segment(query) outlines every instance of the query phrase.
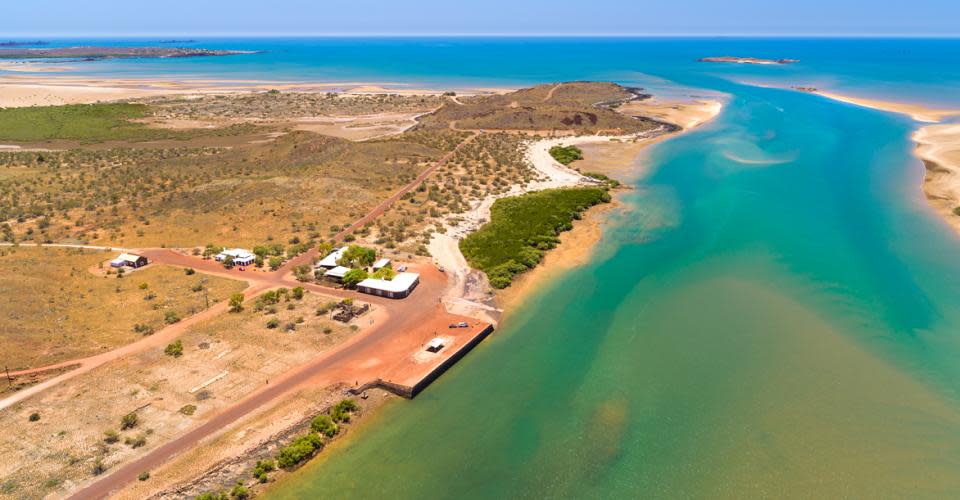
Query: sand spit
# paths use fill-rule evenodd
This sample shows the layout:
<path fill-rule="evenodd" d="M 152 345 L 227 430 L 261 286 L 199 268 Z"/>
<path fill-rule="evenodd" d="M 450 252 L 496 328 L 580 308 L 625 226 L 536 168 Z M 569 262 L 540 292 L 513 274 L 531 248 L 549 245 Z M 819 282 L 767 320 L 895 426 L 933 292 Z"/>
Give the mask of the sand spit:
<path fill-rule="evenodd" d="M 797 90 L 805 91 L 831 99 L 868 108 L 907 115 L 915 121 L 929 123 L 936 123 L 953 116 L 960 116 L 960 110 L 934 109 L 917 104 L 854 97 L 815 89 L 803 88 L 797 88 Z"/>

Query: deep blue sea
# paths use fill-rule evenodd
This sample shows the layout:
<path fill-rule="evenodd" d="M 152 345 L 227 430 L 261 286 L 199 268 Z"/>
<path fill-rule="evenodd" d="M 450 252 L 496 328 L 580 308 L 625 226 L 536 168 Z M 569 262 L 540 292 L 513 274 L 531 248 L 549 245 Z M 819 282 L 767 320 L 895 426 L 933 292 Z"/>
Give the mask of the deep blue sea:
<path fill-rule="evenodd" d="M 624 211 L 613 216 L 590 262 L 549 283 L 503 324 L 494 335 L 415 400 L 394 402 L 311 464 L 269 490 L 275 498 L 473 498 L 960 498 L 960 240 L 928 206 L 922 194 L 923 165 L 912 155 L 911 133 L 920 125 L 906 117 L 852 106 L 783 88 L 812 85 L 840 93 L 960 108 L 960 39 L 600 39 L 438 38 L 222 39 L 200 39 L 192 46 L 263 51 L 256 54 L 216 58 L 103 61 L 76 65 L 84 75 L 389 83 L 417 88 L 515 86 L 566 80 L 611 80 L 670 96 L 723 96 L 723 113 L 707 126 L 656 145 L 642 158 L 647 170 L 623 198 Z M 699 57 L 723 55 L 800 59 L 794 65 L 758 66 L 697 63 Z"/>

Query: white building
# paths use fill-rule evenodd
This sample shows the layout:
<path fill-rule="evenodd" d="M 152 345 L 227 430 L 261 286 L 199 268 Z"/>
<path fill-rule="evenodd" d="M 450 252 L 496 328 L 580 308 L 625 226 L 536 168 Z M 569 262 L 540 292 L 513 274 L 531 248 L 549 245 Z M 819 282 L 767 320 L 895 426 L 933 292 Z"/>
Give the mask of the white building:
<path fill-rule="evenodd" d="M 228 257 L 232 257 L 232 261 L 233 265 L 245 266 L 253 264 L 256 258 L 256 256 L 251 252 L 245 249 L 237 248 L 232 249 L 226 249 L 214 257 L 217 262 L 224 262 Z"/>
<path fill-rule="evenodd" d="M 382 258 L 373 264 L 372 269 L 375 271 L 390 266 L 391 262 L 390 259 L 384 258 Z"/>
<path fill-rule="evenodd" d="M 397 299 L 407 297 L 419 283 L 419 274 L 415 273 L 399 273 L 391 280 L 374 279 L 370 278 L 363 280 L 357 286 L 359 292 L 368 294 Z"/>
<path fill-rule="evenodd" d="M 318 262 L 317 266 L 332 269 L 339 266 L 337 263 L 346 251 L 348 247 L 342 247 L 335 250 Z"/>
<path fill-rule="evenodd" d="M 133 254 L 125 253 L 121 253 L 118 257 L 110 261 L 110 266 L 115 268 L 124 267 L 139 268 L 148 264 L 148 259 L 145 257 Z"/>
<path fill-rule="evenodd" d="M 324 275 L 325 277 L 332 278 L 338 281 L 342 281 L 346 273 L 352 269 L 342 266 L 337 266 L 325 272 Z"/>

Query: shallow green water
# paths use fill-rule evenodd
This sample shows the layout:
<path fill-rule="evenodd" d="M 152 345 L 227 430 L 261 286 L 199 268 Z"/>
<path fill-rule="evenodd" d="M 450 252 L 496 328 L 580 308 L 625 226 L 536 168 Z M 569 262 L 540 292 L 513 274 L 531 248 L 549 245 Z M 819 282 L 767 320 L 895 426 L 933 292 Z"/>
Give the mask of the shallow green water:
<path fill-rule="evenodd" d="M 720 119 L 703 129 L 662 143 L 650 154 L 655 170 L 626 197 L 628 212 L 615 217 L 591 263 L 562 277 L 535 297 L 488 341 L 414 401 L 393 404 L 376 417 L 376 424 L 271 490 L 271 497 L 482 498 L 525 497 L 593 498 L 810 497 L 960 497 L 960 298 L 958 241 L 925 206 L 920 189 L 923 168 L 910 155 L 910 121 L 793 92 L 714 82 L 716 89 L 733 95 Z"/>

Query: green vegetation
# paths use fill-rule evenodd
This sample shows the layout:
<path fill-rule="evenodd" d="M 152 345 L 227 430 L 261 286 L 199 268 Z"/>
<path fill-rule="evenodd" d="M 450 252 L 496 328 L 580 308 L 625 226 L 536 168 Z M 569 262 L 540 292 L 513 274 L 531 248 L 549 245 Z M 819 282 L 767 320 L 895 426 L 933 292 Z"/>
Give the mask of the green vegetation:
<path fill-rule="evenodd" d="M 261 483 L 266 483 L 268 478 L 268 473 L 274 471 L 276 467 L 273 460 L 268 459 L 262 461 L 258 460 L 255 465 L 253 472 L 253 476 Z"/>
<path fill-rule="evenodd" d="M 358 283 L 368 278 L 368 273 L 363 269 L 352 269 L 345 273 L 342 281 L 344 285 L 348 288 L 352 288 L 356 287 Z"/>
<path fill-rule="evenodd" d="M 146 117 L 148 112 L 148 106 L 141 104 L 113 103 L 99 103 L 52 106 L 38 106 L 0 109 L 0 139 L 27 142 L 60 139 L 87 142 L 96 142 L 112 140 L 140 141 L 186 137 L 183 133 L 169 130 L 148 128 L 143 124 L 130 121 Z"/>
<path fill-rule="evenodd" d="M 104 432 L 104 442 L 107 444 L 113 444 L 118 442 L 120 438 L 119 433 L 111 429 Z"/>
<path fill-rule="evenodd" d="M 230 496 L 235 499 L 240 500 L 244 500 L 249 498 L 250 496 L 249 490 L 244 486 L 242 482 L 238 481 L 238 483 L 231 489 Z"/>
<path fill-rule="evenodd" d="M 138 480 L 141 481 L 145 481 L 150 478 L 150 473 L 147 471 L 142 471 L 138 476 Z"/>
<path fill-rule="evenodd" d="M 958 216 L 960 216 L 960 206 L 953 208 L 953 213 Z"/>
<path fill-rule="evenodd" d="M 139 422 L 138 416 L 134 411 L 125 415 L 121 418 L 120 429 L 125 430 L 133 428 L 137 426 Z"/>
<path fill-rule="evenodd" d="M 229 311 L 233 313 L 238 313 L 243 310 L 244 294 L 239 292 L 231 295 L 229 301 Z"/>
<path fill-rule="evenodd" d="M 319 415 L 312 420 L 311 425 L 311 429 L 315 432 L 328 437 L 334 437 L 339 431 L 339 427 L 329 415 Z"/>
<path fill-rule="evenodd" d="M 40 419 L 40 415 L 38 412 L 34 412 L 29 415 L 28 420 L 28 421 L 33 422 L 39 421 Z"/>
<path fill-rule="evenodd" d="M 197 408 L 196 406 L 191 404 L 187 404 L 179 409 L 180 413 L 187 416 L 191 416 L 196 412 Z"/>
<path fill-rule="evenodd" d="M 376 279 L 391 280 L 396 276 L 396 272 L 392 268 L 388 267 L 384 267 L 379 269 L 372 274 L 372 277 Z"/>
<path fill-rule="evenodd" d="M 353 268 L 358 268 L 371 266 L 376 260 L 376 250 L 371 248 L 365 247 L 358 245 L 351 245 L 337 262 L 338 265 Z"/>
<path fill-rule="evenodd" d="M 178 357 L 182 356 L 183 352 L 183 346 L 181 340 L 176 340 L 176 341 L 167 345 L 164 350 L 164 353 L 169 356 Z"/>
<path fill-rule="evenodd" d="M 195 497 L 195 500 L 229 500 L 227 493 L 223 491 L 216 492 L 206 492 L 199 495 Z"/>
<path fill-rule="evenodd" d="M 279 467 L 288 469 L 297 465 L 314 455 L 323 446 L 321 436 L 313 431 L 311 433 L 298 437 L 289 445 L 280 450 L 277 456 L 277 463 Z"/>
<path fill-rule="evenodd" d="M 353 400 L 347 399 L 341 400 L 341 401 L 331 409 L 331 417 L 334 422 L 350 422 L 350 414 L 358 410 L 359 408 Z"/>
<path fill-rule="evenodd" d="M 471 266 L 482 270 L 486 273 L 493 288 L 504 288 L 508 287 L 515 276 L 535 267 L 542 259 L 545 251 L 553 248 L 559 243 L 558 234 L 572 228 L 572 220 L 580 218 L 582 212 L 593 205 L 610 201 L 610 196 L 605 189 L 589 187 L 545 190 L 497 200 L 491 208 L 491 221 L 461 241 L 460 248 Z"/>
<path fill-rule="evenodd" d="M 558 146 L 560 145 L 550 148 L 549 153 L 555 160 L 564 165 L 569 165 L 574 161 L 583 159 L 582 151 L 577 146 Z"/>

